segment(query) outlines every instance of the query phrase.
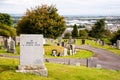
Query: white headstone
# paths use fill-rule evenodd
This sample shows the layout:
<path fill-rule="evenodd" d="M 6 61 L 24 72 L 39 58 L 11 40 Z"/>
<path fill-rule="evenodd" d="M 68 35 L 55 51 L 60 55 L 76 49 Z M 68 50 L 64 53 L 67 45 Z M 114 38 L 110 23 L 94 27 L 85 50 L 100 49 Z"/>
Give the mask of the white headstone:
<path fill-rule="evenodd" d="M 70 51 L 70 55 L 73 55 L 72 52 L 71 48 Z"/>
<path fill-rule="evenodd" d="M 117 40 L 117 48 L 120 49 L 120 40 Z"/>
<path fill-rule="evenodd" d="M 33 34 L 27 34 L 29 35 L 25 34 L 22 34 L 20 37 L 20 64 L 18 68 L 20 69 L 17 71 L 27 73 L 33 73 L 38 75 L 47 76 L 47 69 L 45 67 L 44 62 L 44 58 L 43 54 L 44 56 L 43 43 L 43 35 Z"/>
<path fill-rule="evenodd" d="M 64 56 L 67 56 L 67 48 L 64 48 Z"/>

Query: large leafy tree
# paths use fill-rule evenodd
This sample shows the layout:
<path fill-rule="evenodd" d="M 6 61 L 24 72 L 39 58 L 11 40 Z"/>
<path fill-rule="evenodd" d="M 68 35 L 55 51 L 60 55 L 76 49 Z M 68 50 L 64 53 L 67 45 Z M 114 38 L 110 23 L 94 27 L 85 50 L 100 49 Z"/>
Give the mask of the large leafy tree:
<path fill-rule="evenodd" d="M 79 30 L 79 37 L 82 38 L 87 38 L 88 37 L 88 33 L 87 30 Z"/>
<path fill-rule="evenodd" d="M 3 24 L 7 25 L 8 26 L 12 26 L 13 23 L 10 15 L 5 13 L 0 13 L 0 23 Z"/>
<path fill-rule="evenodd" d="M 120 40 L 120 30 L 118 30 L 118 31 L 113 33 L 113 37 L 111 38 L 111 42 L 114 43 L 116 43 L 117 40 Z"/>
<path fill-rule="evenodd" d="M 94 25 L 92 29 L 89 33 L 91 37 L 98 38 L 103 38 L 103 36 L 105 36 L 104 32 L 105 34 L 104 30 L 105 32 L 105 21 L 102 19 L 101 19 L 97 21 Z"/>
<path fill-rule="evenodd" d="M 0 36 L 8 37 L 12 37 L 16 36 L 16 30 L 13 28 L 6 25 L 0 23 Z"/>
<path fill-rule="evenodd" d="M 64 17 L 59 15 L 57 12 L 57 9 L 52 5 L 50 6 L 44 5 L 40 6 L 39 6 L 34 9 L 28 10 L 27 9 L 26 15 L 22 17 L 22 18 L 18 23 L 17 29 L 18 33 L 31 34 L 42 34 L 45 36 L 43 37 L 51 38 L 55 38 L 59 36 L 61 36 L 61 35 L 64 31 L 66 27 Z"/>
<path fill-rule="evenodd" d="M 74 38 L 78 37 L 78 28 L 76 24 L 73 26 L 72 35 L 73 39 Z"/>

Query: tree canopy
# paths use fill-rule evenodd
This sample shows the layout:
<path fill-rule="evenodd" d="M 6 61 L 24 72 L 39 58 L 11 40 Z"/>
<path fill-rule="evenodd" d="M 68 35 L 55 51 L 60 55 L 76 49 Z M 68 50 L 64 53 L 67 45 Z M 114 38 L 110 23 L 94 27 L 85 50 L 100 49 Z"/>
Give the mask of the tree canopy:
<path fill-rule="evenodd" d="M 13 28 L 6 25 L 0 23 L 0 36 L 8 37 L 12 36 L 10 37 L 16 36 L 16 29 Z"/>
<path fill-rule="evenodd" d="M 118 31 L 114 33 L 113 37 L 111 38 L 111 42 L 114 43 L 116 43 L 117 40 L 120 40 L 120 30 L 118 30 Z"/>
<path fill-rule="evenodd" d="M 107 34 L 106 31 L 108 32 L 110 31 L 105 30 L 105 21 L 102 19 L 101 19 L 97 21 L 94 25 L 92 29 L 89 33 L 90 36 L 96 38 L 102 38 L 107 36 L 109 36 L 105 34 Z"/>
<path fill-rule="evenodd" d="M 8 26 L 12 26 L 13 23 L 10 15 L 5 13 L 0 13 L 0 23 Z"/>
<path fill-rule="evenodd" d="M 78 28 L 76 24 L 73 26 L 72 35 L 73 39 L 74 38 L 78 37 Z"/>
<path fill-rule="evenodd" d="M 87 38 L 88 37 L 88 33 L 87 30 L 79 30 L 79 37 L 82 38 Z"/>
<path fill-rule="evenodd" d="M 20 21 L 18 23 L 17 30 L 20 35 L 20 33 L 29 34 L 42 34 L 45 36 L 43 37 L 52 38 L 58 38 L 56 37 L 61 36 L 64 31 L 66 27 L 64 17 L 59 15 L 57 12 L 57 9 L 52 5 L 50 6 L 44 5 L 40 6 L 39 6 L 34 9 L 28 10 L 27 9 L 26 15 L 24 15 Z"/>

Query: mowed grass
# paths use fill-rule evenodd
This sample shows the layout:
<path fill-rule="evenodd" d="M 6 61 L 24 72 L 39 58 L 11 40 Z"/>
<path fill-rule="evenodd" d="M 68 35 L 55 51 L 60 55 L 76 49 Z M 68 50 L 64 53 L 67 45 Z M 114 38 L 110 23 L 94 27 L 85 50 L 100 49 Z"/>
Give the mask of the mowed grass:
<path fill-rule="evenodd" d="M 112 52 L 120 56 L 120 50 L 116 48 L 111 47 L 111 46 L 106 44 L 103 46 L 99 44 L 98 45 L 95 41 L 89 40 L 85 40 L 85 45 L 90 45 L 90 46 L 99 48 L 107 50 Z M 76 41 L 76 45 L 82 45 L 81 39 L 77 39 Z"/>
<path fill-rule="evenodd" d="M 62 54 L 64 51 L 63 47 L 59 46 L 44 46 L 45 52 L 45 57 L 49 58 L 47 57 L 54 58 L 86 58 L 94 56 L 92 55 L 94 54 L 90 51 L 84 50 L 77 50 L 75 55 L 71 55 L 70 57 L 69 53 L 69 49 L 68 52 L 68 56 L 61 56 L 63 57 L 58 56 L 60 57 L 56 56 L 58 57 L 51 56 L 52 52 L 52 50 L 55 50 L 53 49 L 57 50 L 57 53 L 61 52 Z"/>
<path fill-rule="evenodd" d="M 8 55 L 13 56 L 18 56 L 20 53 L 20 47 L 18 46 L 16 46 L 16 53 L 15 54 L 11 53 L 9 53 L 8 54 L 7 49 L 0 49 L 0 54 Z"/>
<path fill-rule="evenodd" d="M 44 77 L 32 74 L 27 73 L 27 74 L 22 73 L 18 73 L 14 71 L 16 70 L 18 65 L 19 65 L 19 60 L 17 59 L 1 58 L 0 59 L 0 80 L 120 80 L 120 71 L 116 71 L 103 69 L 89 68 L 87 68 L 83 66 L 73 66 L 58 64 L 49 63 L 45 63 L 46 66 L 48 70 L 48 77 Z"/>

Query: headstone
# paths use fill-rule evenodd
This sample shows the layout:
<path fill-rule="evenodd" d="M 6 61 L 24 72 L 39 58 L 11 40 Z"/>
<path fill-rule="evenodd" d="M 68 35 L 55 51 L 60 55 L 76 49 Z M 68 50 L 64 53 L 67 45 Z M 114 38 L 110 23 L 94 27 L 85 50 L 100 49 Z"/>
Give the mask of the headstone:
<path fill-rule="evenodd" d="M 85 44 L 85 39 L 82 39 L 82 44 Z"/>
<path fill-rule="evenodd" d="M 76 54 L 75 53 L 75 45 L 70 45 L 70 50 L 72 50 L 72 55 Z"/>
<path fill-rule="evenodd" d="M 43 76 L 47 76 L 47 69 L 45 68 L 44 61 L 44 56 L 43 41 L 43 35 L 35 34 L 24 34 L 20 35 L 20 66 L 19 64 L 17 72 L 28 73 L 36 74 L 39 75 Z"/>
<path fill-rule="evenodd" d="M 58 55 L 59 56 L 63 56 L 63 53 L 59 52 Z"/>
<path fill-rule="evenodd" d="M 97 63 L 97 58 L 95 57 L 90 57 L 92 58 L 87 58 L 87 67 L 96 67 Z"/>
<path fill-rule="evenodd" d="M 14 53 L 16 53 L 15 45 L 15 41 L 12 39 L 10 43 L 9 50 L 9 52 Z"/>
<path fill-rule="evenodd" d="M 97 63 L 96 68 L 101 69 L 102 67 L 99 63 L 98 65 Z"/>
<path fill-rule="evenodd" d="M 72 37 L 70 36 L 68 40 L 68 44 L 72 44 Z"/>
<path fill-rule="evenodd" d="M 65 42 L 62 42 L 62 47 L 65 47 Z"/>
<path fill-rule="evenodd" d="M 117 40 L 117 48 L 120 49 L 120 40 Z"/>
<path fill-rule="evenodd" d="M 46 41 L 43 37 L 43 44 L 46 44 Z"/>
<path fill-rule="evenodd" d="M 60 47 L 62 43 L 62 37 L 58 37 L 58 42 Z"/>
<path fill-rule="evenodd" d="M 103 45 L 105 44 L 103 40 L 100 40 L 99 42 L 101 46 L 105 46 Z"/>
<path fill-rule="evenodd" d="M 71 48 L 69 51 L 70 51 L 70 55 L 73 55 L 72 52 Z"/>
<path fill-rule="evenodd" d="M 116 48 L 117 46 L 116 42 L 115 44 L 114 42 L 113 47 Z"/>
<path fill-rule="evenodd" d="M 78 62 L 77 61 L 76 66 L 80 66 L 80 62 Z"/>
<path fill-rule="evenodd" d="M 97 44 L 101 44 L 101 42 L 99 38 L 96 42 Z"/>
<path fill-rule="evenodd" d="M 67 48 L 64 48 L 64 56 L 65 56 L 69 55 L 67 53 Z"/>
<path fill-rule="evenodd" d="M 15 37 L 16 41 L 16 45 L 19 45 L 20 43 L 20 37 L 18 36 Z"/>
<path fill-rule="evenodd" d="M 55 50 L 52 50 L 52 56 L 55 56 L 56 58 L 57 54 L 57 50 L 53 49 Z"/>
<path fill-rule="evenodd" d="M 76 44 L 76 39 L 74 37 L 74 44 Z"/>

